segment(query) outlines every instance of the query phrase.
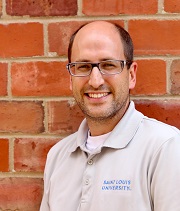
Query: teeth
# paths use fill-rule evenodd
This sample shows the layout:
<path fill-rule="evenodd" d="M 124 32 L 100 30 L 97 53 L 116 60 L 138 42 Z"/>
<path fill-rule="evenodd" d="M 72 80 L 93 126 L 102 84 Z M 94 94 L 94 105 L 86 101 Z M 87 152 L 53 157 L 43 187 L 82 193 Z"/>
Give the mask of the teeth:
<path fill-rule="evenodd" d="M 92 98 L 100 98 L 108 95 L 108 93 L 99 93 L 95 94 L 89 93 L 89 97 Z"/>

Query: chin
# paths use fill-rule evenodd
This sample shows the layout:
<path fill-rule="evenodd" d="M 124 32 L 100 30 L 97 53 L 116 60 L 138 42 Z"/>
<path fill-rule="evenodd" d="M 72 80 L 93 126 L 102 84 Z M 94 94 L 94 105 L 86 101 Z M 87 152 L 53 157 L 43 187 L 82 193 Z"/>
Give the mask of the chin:
<path fill-rule="evenodd" d="M 115 116 L 114 112 L 113 114 L 107 113 L 100 113 L 102 114 L 98 113 L 85 113 L 86 118 L 90 119 L 94 121 L 105 121 L 114 117 Z"/>

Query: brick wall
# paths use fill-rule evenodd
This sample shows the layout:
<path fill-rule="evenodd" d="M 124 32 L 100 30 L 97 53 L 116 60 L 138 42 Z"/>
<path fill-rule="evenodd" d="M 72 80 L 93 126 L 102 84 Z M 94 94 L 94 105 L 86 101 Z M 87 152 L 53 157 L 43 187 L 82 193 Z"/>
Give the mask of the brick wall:
<path fill-rule="evenodd" d="M 43 170 L 48 150 L 59 140 L 76 130 L 83 116 L 74 102 L 69 87 L 69 76 L 65 68 L 67 61 L 67 47 L 70 34 L 79 26 L 88 21 L 100 19 L 118 22 L 130 32 L 134 41 L 135 49 L 135 57 L 139 65 L 137 88 L 132 93 L 132 98 L 136 103 L 137 108 L 147 115 L 176 126 L 180 129 L 180 11 L 180 0 L 151 0 L 147 1 L 141 0 L 100 0 L 69 0 L 65 1 L 47 0 L 0 0 L 0 126 L 0 210 L 38 211 L 43 191 Z"/>

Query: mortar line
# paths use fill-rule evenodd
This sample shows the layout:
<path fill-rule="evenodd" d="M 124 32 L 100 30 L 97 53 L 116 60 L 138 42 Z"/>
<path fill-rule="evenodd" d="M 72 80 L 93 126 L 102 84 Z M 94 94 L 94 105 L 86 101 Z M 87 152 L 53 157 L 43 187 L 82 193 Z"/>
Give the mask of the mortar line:
<path fill-rule="evenodd" d="M 22 177 L 27 178 L 31 178 L 31 179 L 35 178 L 39 179 L 38 178 L 40 179 L 43 178 L 43 173 L 41 172 L 36 172 L 38 173 L 34 172 L 26 172 L 28 173 L 24 172 L 16 172 L 10 173 L 12 172 L 4 173 L 0 172 L 0 178 L 6 178 L 4 177 L 8 178 L 12 178 L 10 177 L 17 178 L 24 178 Z"/>
<path fill-rule="evenodd" d="M 8 64 L 7 79 L 7 92 L 8 100 L 12 98 L 12 84 L 11 69 L 11 63 L 9 60 Z"/>
<path fill-rule="evenodd" d="M 84 16 L 84 14 L 82 12 L 82 0 L 77 0 L 77 16 Z"/>
<path fill-rule="evenodd" d="M 45 133 L 49 132 L 48 131 L 48 110 L 47 106 L 48 108 L 47 103 L 46 101 L 43 102 L 44 110 L 44 123 Z"/>
<path fill-rule="evenodd" d="M 44 38 L 43 36 L 44 46 L 44 56 L 48 56 L 46 57 L 50 56 L 48 55 L 49 49 L 48 34 L 48 25 L 49 24 L 45 23 L 43 25 L 43 34 Z"/>
<path fill-rule="evenodd" d="M 42 24 L 47 23 L 56 23 L 72 21 L 80 21 L 107 20 L 128 20 L 126 21 L 133 20 L 180 20 L 180 14 L 168 13 L 168 14 L 164 12 L 163 13 L 157 14 L 143 15 L 145 14 L 135 15 L 121 15 L 107 16 L 109 15 L 101 16 L 72 16 L 64 17 L 66 16 L 44 17 L 31 17 L 31 18 L 24 16 L 18 16 L 14 17 L 14 16 L 10 18 L 0 19 L 0 23 L 4 24 L 17 23 L 33 23 L 38 22 Z"/>
<path fill-rule="evenodd" d="M 2 14 L 1 18 L 7 17 L 6 8 L 6 0 L 2 0 Z"/>
<path fill-rule="evenodd" d="M 172 93 L 170 93 L 171 89 L 171 68 L 172 60 L 167 60 L 166 63 L 166 72 L 167 76 L 166 79 L 166 83 L 167 85 L 166 84 L 167 93 L 170 94 Z"/>
<path fill-rule="evenodd" d="M 8 63 L 9 62 L 24 63 L 33 61 L 34 62 L 42 61 L 43 62 L 67 62 L 67 56 L 57 56 L 49 57 L 49 54 L 48 56 L 40 57 L 26 57 L 10 58 L 0 58 L 0 62 L 4 62 Z M 172 55 L 174 54 L 170 55 L 135 55 L 135 58 L 140 59 L 170 59 L 178 59 L 180 58 L 180 54 L 176 55 Z M 127 26 L 128 28 L 128 24 L 127 22 Z"/>
<path fill-rule="evenodd" d="M 9 140 L 9 170 L 10 172 L 14 172 L 14 138 L 11 137 Z"/>
<path fill-rule="evenodd" d="M 158 0 L 158 13 L 161 14 L 165 14 L 164 7 L 164 0 Z"/>

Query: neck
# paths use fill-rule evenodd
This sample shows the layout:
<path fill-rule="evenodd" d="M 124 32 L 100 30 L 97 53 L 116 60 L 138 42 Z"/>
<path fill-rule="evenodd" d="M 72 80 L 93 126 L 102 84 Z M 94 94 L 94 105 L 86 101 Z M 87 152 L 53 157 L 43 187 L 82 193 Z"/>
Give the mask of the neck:
<path fill-rule="evenodd" d="M 91 136 L 98 136 L 111 132 L 119 121 L 116 122 L 116 123 L 109 120 L 110 121 L 94 121 L 90 119 L 87 119 L 88 125 L 90 130 Z"/>

